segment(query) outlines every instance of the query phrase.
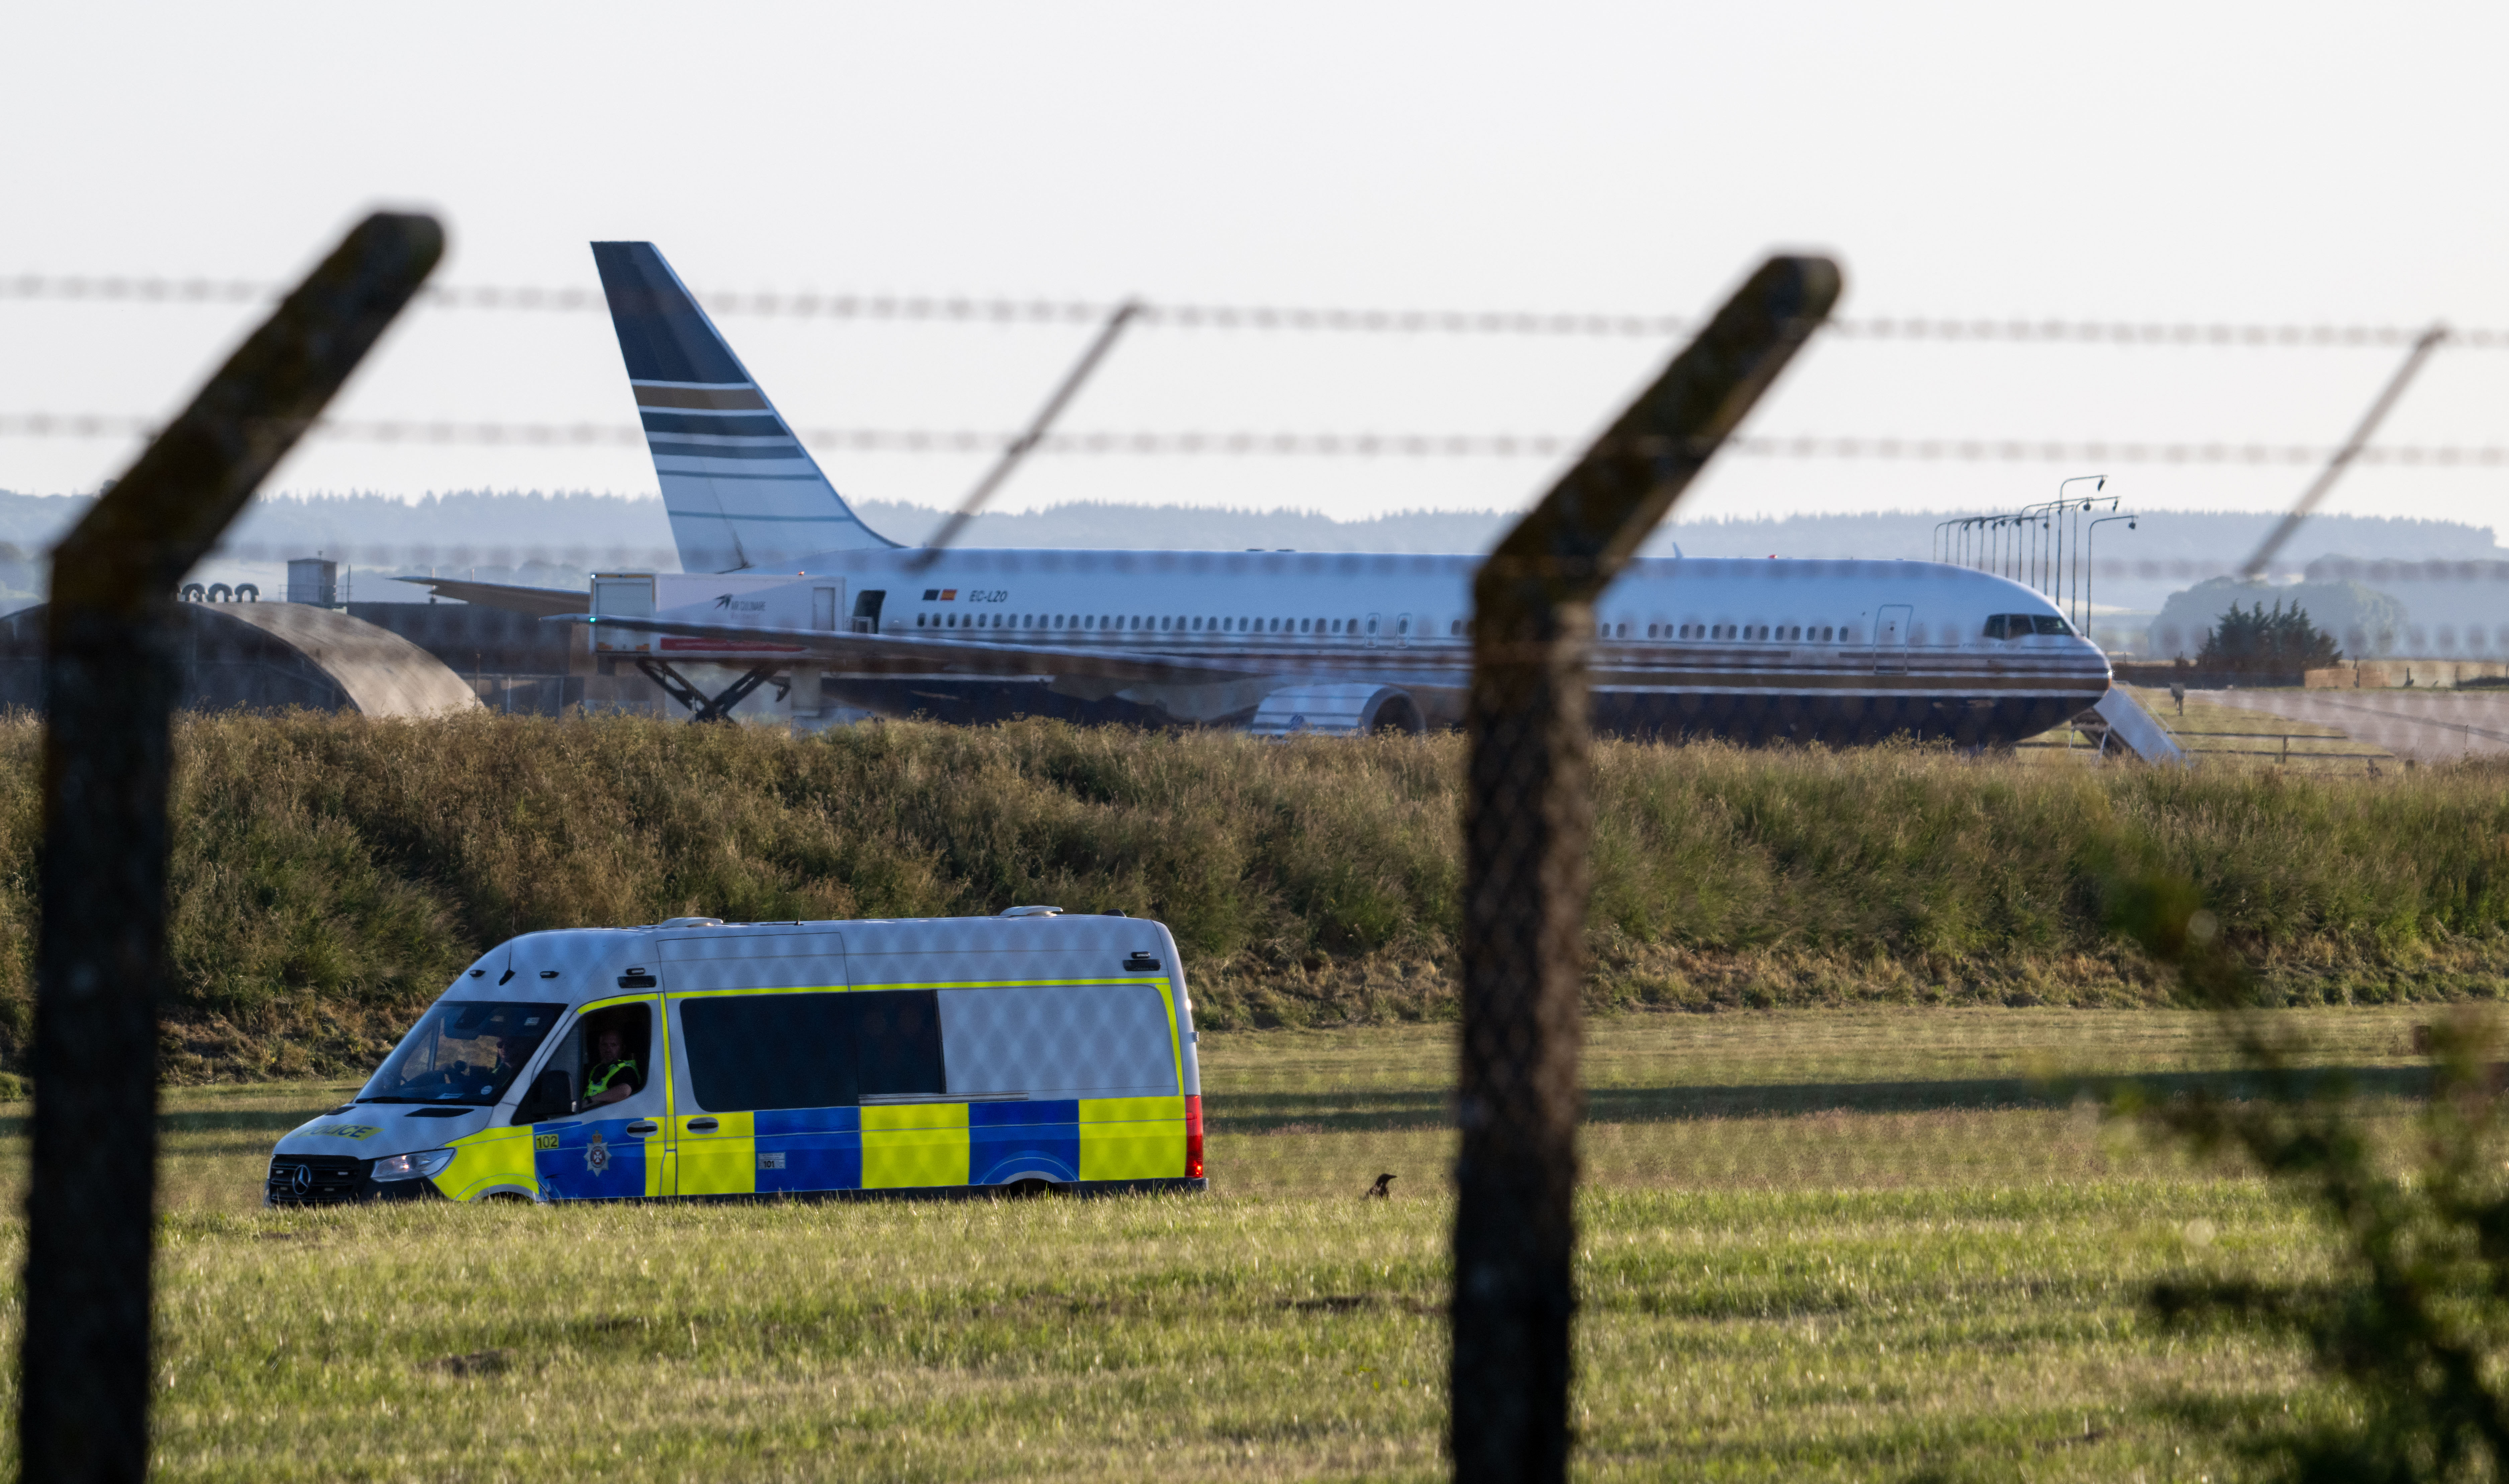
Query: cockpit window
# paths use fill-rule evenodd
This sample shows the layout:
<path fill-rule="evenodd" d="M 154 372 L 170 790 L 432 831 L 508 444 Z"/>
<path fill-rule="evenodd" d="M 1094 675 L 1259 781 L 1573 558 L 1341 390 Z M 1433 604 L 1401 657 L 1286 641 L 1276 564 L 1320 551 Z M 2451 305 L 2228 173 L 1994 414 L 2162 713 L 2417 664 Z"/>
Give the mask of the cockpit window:
<path fill-rule="evenodd" d="M 356 1102 L 442 1102 L 474 1105 L 494 1105 L 560 1018 L 564 1005 L 483 1001 L 449 1001 L 436 1004 L 404 1039 L 357 1095 Z"/>
<path fill-rule="evenodd" d="M 1999 640 L 2028 637 L 2034 634 L 2064 636 L 2074 632 L 2064 618 L 2055 614 L 2015 613 L 1991 615 L 1985 622 L 1984 637 Z"/>
<path fill-rule="evenodd" d="M 2063 617 L 2052 614 L 2034 614 L 2035 632 L 2041 635 L 2052 635 L 2063 636 L 2073 634 L 2070 625 Z"/>

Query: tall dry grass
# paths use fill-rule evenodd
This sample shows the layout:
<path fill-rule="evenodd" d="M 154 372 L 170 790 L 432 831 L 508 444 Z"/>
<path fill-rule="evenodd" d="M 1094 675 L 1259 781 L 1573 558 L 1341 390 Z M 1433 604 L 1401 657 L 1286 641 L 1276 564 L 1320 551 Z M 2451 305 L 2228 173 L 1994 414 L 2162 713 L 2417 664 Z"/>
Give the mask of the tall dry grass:
<path fill-rule="evenodd" d="M 1148 734 L 1033 723 L 979 730 L 896 723 L 805 736 L 618 718 L 560 721 L 484 716 L 423 723 L 302 714 L 200 718 L 182 723 L 174 873 L 177 1003 L 169 1008 L 169 1059 L 179 1075 L 307 1075 L 357 1067 L 478 950 L 519 931 L 701 914 L 744 919 L 987 913 L 1023 902 L 1160 916 L 1185 947 L 1203 1020 L 1214 1026 L 1442 1016 L 1450 1007 L 1457 897 L 1457 738 L 1266 743 L 1227 734 Z M 2371 780 L 2281 776 L 2270 770 L 2061 770 L 1899 746 L 1837 753 L 1604 743 L 1598 759 L 1592 1002 L 1693 1007 L 1843 1002 L 2149 1004 L 2160 994 L 2145 964 L 2104 929 L 2102 883 L 2116 865 L 2181 869 L 2204 883 L 2227 926 L 2263 948 L 2278 991 L 2313 1003 L 2497 994 L 2509 975 L 2509 768 L 2477 763 Z M 0 1062 L 18 1065 L 28 1019 L 39 731 L 0 723 Z"/>

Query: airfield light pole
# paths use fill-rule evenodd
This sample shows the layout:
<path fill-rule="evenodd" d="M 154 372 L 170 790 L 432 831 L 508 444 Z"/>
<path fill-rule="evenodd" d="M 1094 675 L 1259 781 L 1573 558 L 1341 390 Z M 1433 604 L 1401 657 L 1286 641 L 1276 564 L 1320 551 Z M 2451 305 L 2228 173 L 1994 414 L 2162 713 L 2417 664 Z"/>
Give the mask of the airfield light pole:
<path fill-rule="evenodd" d="M 2091 600 L 2091 579 L 2095 575 L 2090 554 L 2091 545 L 2098 526 L 2119 520 L 2125 521 L 2131 530 L 2137 529 L 2137 517 L 2129 513 L 2097 518 L 2088 523 L 2084 538 L 2084 575 L 2081 628 L 2087 634 L 2093 617 Z"/>
<path fill-rule="evenodd" d="M 360 223 L 233 355 L 55 550 L 47 624 L 44 835 L 33 1057 L 35 1088 L 19 1371 L 19 1476 L 52 1484 L 135 1484 L 147 1475 L 158 1011 L 170 984 L 167 934 L 171 714 L 179 683 L 175 590 L 404 307 L 442 254 L 442 229 L 428 216 L 377 214 Z"/>
<path fill-rule="evenodd" d="M 2064 594 L 2068 573 L 2064 563 L 2064 521 L 2069 518 L 2075 521 L 2078 536 L 2075 547 L 2078 550 L 2078 522 L 2080 511 L 2090 508 L 2086 501 L 2078 509 L 2068 499 L 2066 492 L 2074 482 L 2095 482 L 2095 495 L 2105 487 L 2105 474 L 2092 476 L 2073 476 L 2061 481 L 2059 485 L 2055 554 L 2057 604 L 2062 612 L 2065 608 Z M 2073 585 L 2078 591 L 2079 584 L 2078 576 Z"/>
<path fill-rule="evenodd" d="M 1826 258 L 1779 256 L 1764 263 L 1660 376 L 1492 551 L 1475 576 L 1461 950 L 1462 1026 L 1458 1094 L 1460 1131 L 1451 1305 L 1450 1444 L 1456 1480 L 1476 1484 L 1563 1481 L 1567 1469 L 1582 983 L 1593 808 L 1587 662 L 1594 633 L 1592 604 L 1836 303 L 1840 271 Z"/>

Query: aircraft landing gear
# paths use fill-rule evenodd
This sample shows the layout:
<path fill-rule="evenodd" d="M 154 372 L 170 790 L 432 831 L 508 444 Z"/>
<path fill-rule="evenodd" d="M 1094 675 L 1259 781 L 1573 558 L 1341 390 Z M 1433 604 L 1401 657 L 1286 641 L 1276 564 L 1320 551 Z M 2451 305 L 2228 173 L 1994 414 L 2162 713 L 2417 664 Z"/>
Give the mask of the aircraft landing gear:
<path fill-rule="evenodd" d="M 642 655 L 635 660 L 636 667 L 665 692 L 693 713 L 693 722 L 730 722 L 731 709 L 772 678 L 779 701 L 790 693 L 790 677 L 777 677 L 772 666 L 753 667 L 718 695 L 709 697 L 679 674 L 666 660 Z"/>

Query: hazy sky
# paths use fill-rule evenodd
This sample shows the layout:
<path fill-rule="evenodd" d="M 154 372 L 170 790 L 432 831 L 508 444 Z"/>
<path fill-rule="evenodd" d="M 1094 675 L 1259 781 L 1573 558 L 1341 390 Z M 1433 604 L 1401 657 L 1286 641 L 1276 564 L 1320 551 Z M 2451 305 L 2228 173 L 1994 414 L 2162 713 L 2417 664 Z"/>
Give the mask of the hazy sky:
<path fill-rule="evenodd" d="M 697 288 L 1034 295 L 1188 302 L 1697 313 L 1777 245 L 1834 251 L 1849 271 L 1849 314 L 2509 325 L 2509 197 L 2497 179 L 2509 99 L 2495 78 L 2509 24 L 2499 6 L 19 6 L 0 108 L 0 281 L 20 274 L 289 277 L 375 204 L 425 205 L 451 228 L 442 282 L 594 286 L 587 239 L 652 238 Z M 1817 343 L 1751 420 L 1756 433 L 2329 443 L 2340 436 L 2398 359 L 2397 351 L 1880 344 Z M 1674 349 L 1670 341 L 1362 336 L 1142 329 L 1067 419 L 1072 428 L 1579 433 L 1601 421 Z M 785 414 L 802 427 L 1002 428 L 1023 421 L 1090 333 L 1081 327 L 881 324 L 733 317 L 723 325 Z M 633 415 L 606 316 L 436 309 L 412 314 L 334 410 L 349 417 L 628 424 Z M 1068 457 L 1039 460 L 1007 492 L 1010 506 L 1087 497 L 1306 506 L 1343 515 L 1530 500 L 1552 472 L 1542 461 Z M 242 306 L 147 306 L 0 297 L 0 412 L 164 414 L 257 315 Z M 1683 514 L 2018 504 L 2088 466 L 1725 459 L 1695 491 Z M 655 488 L 641 449 L 390 446 L 331 440 L 301 449 L 273 483 L 281 489 Z M 2509 350 L 2444 351 L 2387 429 L 2397 444 L 2500 444 Z M 2277 507 L 2307 469 L 2112 465 L 2113 487 L 2148 507 Z M 2334 507 L 2490 521 L 2509 471 L 2363 470 Z M 129 440 L 0 435 L 0 489 L 89 490 L 131 457 Z M 978 458 L 821 453 L 839 488 L 894 499 L 954 501 L 980 469 Z"/>

